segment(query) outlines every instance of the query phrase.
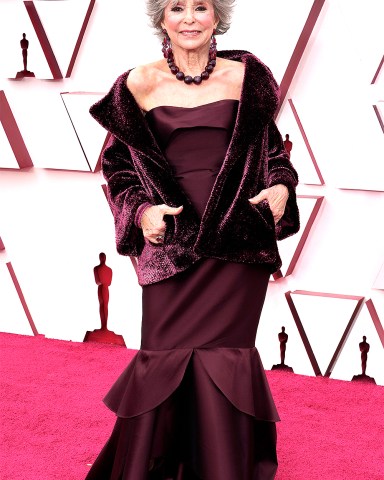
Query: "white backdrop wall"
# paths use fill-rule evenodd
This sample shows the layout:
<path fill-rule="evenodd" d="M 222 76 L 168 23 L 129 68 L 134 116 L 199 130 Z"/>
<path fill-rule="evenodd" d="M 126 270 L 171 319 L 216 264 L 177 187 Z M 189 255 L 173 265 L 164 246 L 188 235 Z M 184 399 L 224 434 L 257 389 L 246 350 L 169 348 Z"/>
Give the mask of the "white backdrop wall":
<path fill-rule="evenodd" d="M 0 0 L 0 88 L 4 93 L 34 166 L 20 170 L 7 135 L 7 119 L 0 116 L 0 236 L 5 248 L 0 250 L 0 331 L 33 334 L 6 265 L 11 262 L 38 333 L 53 338 L 82 341 L 86 331 L 100 327 L 97 294 L 93 273 L 100 252 L 105 252 L 113 274 L 110 296 L 108 328 L 123 336 L 128 347 L 138 349 L 140 340 L 141 294 L 130 259 L 118 256 L 115 250 L 113 222 L 102 188 L 103 180 L 100 173 L 93 173 L 106 134 L 88 115 L 88 107 L 106 92 L 119 74 L 136 65 L 159 59 L 161 52 L 159 41 L 151 32 L 142 0 L 96 0 L 71 76 L 54 80 L 23 1 Z M 384 91 L 384 72 L 378 70 L 384 51 L 382 28 L 384 5 L 382 0 L 326 0 L 277 119 L 282 135 L 289 133 L 293 143 L 292 160 L 300 175 L 299 195 L 324 198 L 290 276 L 271 281 L 256 342 L 266 368 L 280 362 L 277 334 L 284 325 L 289 336 L 286 361 L 298 373 L 310 375 L 314 373 L 285 296 L 286 292 L 305 291 L 305 295 L 293 292 L 292 298 L 322 372 L 326 369 L 357 303 L 351 296 L 364 297 L 364 303 L 330 376 L 346 380 L 361 372 L 358 344 L 365 334 L 370 345 L 367 373 L 384 385 L 384 351 L 379 331 L 365 302 L 370 299 L 382 326 L 384 322 L 383 264 L 384 260 L 383 218 L 384 206 L 384 133 L 373 106 L 383 113 Z M 271 68 L 280 83 L 312 6 L 314 0 L 271 0 L 267 2 L 238 0 L 231 29 L 218 40 L 219 49 L 245 49 L 253 52 Z M 61 71 L 66 73 L 90 0 L 40 1 L 34 3 Z M 16 72 L 23 69 L 20 44 L 23 32 L 29 40 L 28 68 L 36 77 L 15 81 Z M 285 273 L 301 237 L 301 233 L 280 244 Z M 302 231 L 306 228 L 315 200 L 300 198 Z M 314 160 L 324 181 L 320 182 Z"/>

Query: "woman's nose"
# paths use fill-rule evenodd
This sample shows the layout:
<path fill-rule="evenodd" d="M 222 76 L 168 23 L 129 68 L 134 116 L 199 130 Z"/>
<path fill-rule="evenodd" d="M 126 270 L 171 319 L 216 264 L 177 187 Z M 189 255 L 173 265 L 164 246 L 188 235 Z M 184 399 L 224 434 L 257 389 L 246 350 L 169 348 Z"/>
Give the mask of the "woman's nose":
<path fill-rule="evenodd" d="M 194 7 L 188 7 L 184 9 L 186 10 L 185 11 L 184 22 L 188 23 L 192 23 L 195 21 L 194 16 Z"/>

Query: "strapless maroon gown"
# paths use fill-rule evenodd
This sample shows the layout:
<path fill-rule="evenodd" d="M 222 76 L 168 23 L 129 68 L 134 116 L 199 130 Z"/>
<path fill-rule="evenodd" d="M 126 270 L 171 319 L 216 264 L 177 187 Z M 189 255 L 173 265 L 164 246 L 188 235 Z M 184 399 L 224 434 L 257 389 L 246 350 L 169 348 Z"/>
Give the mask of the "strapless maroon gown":
<path fill-rule="evenodd" d="M 104 399 L 107 406 L 117 414 L 117 421 L 111 436 L 90 470 L 87 480 L 273 480 L 277 468 L 275 423 L 279 419 L 255 344 L 255 337 L 268 283 L 269 274 L 265 267 L 204 258 L 185 271 L 163 281 L 143 287 L 142 343 L 139 351 Z M 227 151 L 236 117 L 238 101 L 224 100 L 191 108 L 159 106 L 146 114 L 147 121 L 181 185 L 201 216 Z"/>

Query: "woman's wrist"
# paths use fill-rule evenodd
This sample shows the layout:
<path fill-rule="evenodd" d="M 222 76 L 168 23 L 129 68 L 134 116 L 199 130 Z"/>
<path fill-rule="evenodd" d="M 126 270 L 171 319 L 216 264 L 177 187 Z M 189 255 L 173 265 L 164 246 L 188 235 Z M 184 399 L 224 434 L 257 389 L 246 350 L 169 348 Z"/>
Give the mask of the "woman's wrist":
<path fill-rule="evenodd" d="M 142 218 L 145 212 L 148 208 L 153 206 L 151 203 L 147 202 L 145 202 L 139 206 L 136 212 L 134 221 L 135 225 L 139 228 L 142 228 L 141 224 Z"/>
<path fill-rule="evenodd" d="M 274 186 L 283 194 L 287 194 L 285 195 L 289 196 L 289 190 L 288 188 L 285 184 L 279 183 L 275 185 Z"/>

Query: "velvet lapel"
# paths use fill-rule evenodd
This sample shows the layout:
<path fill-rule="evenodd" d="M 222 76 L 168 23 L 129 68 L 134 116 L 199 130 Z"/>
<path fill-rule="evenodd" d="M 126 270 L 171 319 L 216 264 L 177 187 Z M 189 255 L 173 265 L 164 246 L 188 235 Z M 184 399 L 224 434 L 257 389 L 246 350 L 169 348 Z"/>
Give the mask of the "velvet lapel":
<path fill-rule="evenodd" d="M 146 163 L 144 169 L 150 177 L 150 181 L 160 193 L 157 186 L 161 185 L 162 201 L 167 202 L 172 206 L 191 204 L 187 196 L 174 178 L 169 164 L 160 149 L 143 115 L 132 94 L 126 86 L 126 81 L 130 71 L 127 71 L 118 78 L 107 95 L 91 107 L 90 114 L 105 128 L 137 154 L 137 158 L 134 162 Z M 206 214 L 214 207 L 213 193 L 217 201 L 219 197 L 220 179 L 227 175 L 233 164 L 239 156 L 243 152 L 253 143 L 261 130 L 272 118 L 278 104 L 278 87 L 270 71 L 262 62 L 249 52 L 238 50 L 218 51 L 218 57 L 245 62 L 245 72 L 238 112 L 230 145 L 226 156 L 207 205 Z M 171 194 L 173 201 L 169 198 L 164 198 L 165 191 Z"/>
<path fill-rule="evenodd" d="M 171 206 L 188 205 L 190 212 L 197 222 L 198 218 L 189 199 L 172 174 L 172 170 L 156 141 L 145 119 L 143 114 L 134 97 L 125 84 L 130 70 L 118 77 L 108 94 L 90 108 L 90 113 L 101 125 L 122 142 L 130 149 L 133 163 L 141 170 L 145 171 L 146 177 L 153 189 L 158 192 L 158 198 L 152 197 L 155 203 L 165 203 Z"/>
<path fill-rule="evenodd" d="M 227 153 L 213 187 L 201 222 L 199 236 L 207 220 L 214 212 L 222 200 L 221 191 L 225 181 L 236 161 L 246 154 L 249 147 L 255 144 L 260 133 L 272 119 L 277 107 L 279 99 L 279 92 L 278 87 L 269 69 L 252 54 L 242 51 L 220 51 L 217 56 L 245 63 L 245 71 L 238 111 L 234 129 Z"/>
<path fill-rule="evenodd" d="M 219 57 L 237 61 L 242 61 L 245 65 L 245 74 L 241 94 L 238 114 L 233 134 L 233 141 L 237 141 L 245 147 L 255 139 L 255 135 L 262 130 L 265 125 L 272 119 L 278 105 L 279 99 L 279 88 L 271 72 L 259 59 L 249 52 L 229 50 L 218 52 Z"/>
<path fill-rule="evenodd" d="M 107 130 L 113 135 L 128 146 L 134 149 L 145 153 L 149 156 L 155 154 L 154 161 L 164 168 L 169 170 L 169 167 L 163 155 L 144 118 L 144 116 L 134 97 L 126 85 L 127 78 L 131 70 L 130 70 L 118 77 L 108 94 L 90 108 L 91 115 Z"/>

